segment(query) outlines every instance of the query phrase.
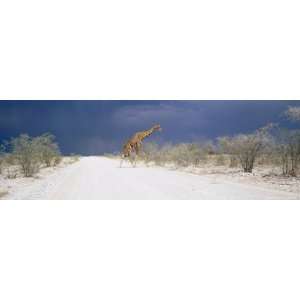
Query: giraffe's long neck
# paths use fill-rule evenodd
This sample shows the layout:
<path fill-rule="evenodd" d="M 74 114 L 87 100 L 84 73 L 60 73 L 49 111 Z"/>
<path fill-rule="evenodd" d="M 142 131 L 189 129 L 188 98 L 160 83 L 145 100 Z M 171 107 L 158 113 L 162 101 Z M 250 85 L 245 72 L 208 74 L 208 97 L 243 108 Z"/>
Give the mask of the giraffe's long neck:
<path fill-rule="evenodd" d="M 142 140 L 149 136 L 153 133 L 154 129 L 152 128 L 148 130 L 143 132 L 143 134 L 141 138 L 141 140 Z"/>

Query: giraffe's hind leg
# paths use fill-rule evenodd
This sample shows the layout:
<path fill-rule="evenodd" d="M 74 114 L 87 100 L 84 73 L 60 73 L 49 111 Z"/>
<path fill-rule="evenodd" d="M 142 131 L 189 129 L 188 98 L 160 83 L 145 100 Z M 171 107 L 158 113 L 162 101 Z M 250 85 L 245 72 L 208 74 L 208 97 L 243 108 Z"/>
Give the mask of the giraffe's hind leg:
<path fill-rule="evenodd" d="M 138 160 L 142 157 L 140 157 L 141 151 L 141 144 L 142 146 L 141 141 L 139 144 L 138 142 L 135 146 L 134 151 L 135 149 L 134 160 L 134 165 L 132 166 L 136 167 L 137 165 Z"/>
<path fill-rule="evenodd" d="M 122 168 L 122 166 L 125 161 L 129 159 L 130 158 L 126 155 L 123 154 L 121 155 L 120 166 L 118 167 Z"/>
<path fill-rule="evenodd" d="M 132 167 L 136 167 L 136 156 L 130 156 L 129 160 L 132 166 Z"/>
<path fill-rule="evenodd" d="M 135 159 L 130 155 L 131 156 L 122 157 L 120 162 L 120 166 L 119 166 L 121 169 L 125 161 L 126 163 L 127 161 L 130 162 L 133 167 L 135 167 Z"/>
<path fill-rule="evenodd" d="M 122 168 L 122 163 L 123 165 L 124 158 L 121 158 L 120 164 L 119 167 Z"/>

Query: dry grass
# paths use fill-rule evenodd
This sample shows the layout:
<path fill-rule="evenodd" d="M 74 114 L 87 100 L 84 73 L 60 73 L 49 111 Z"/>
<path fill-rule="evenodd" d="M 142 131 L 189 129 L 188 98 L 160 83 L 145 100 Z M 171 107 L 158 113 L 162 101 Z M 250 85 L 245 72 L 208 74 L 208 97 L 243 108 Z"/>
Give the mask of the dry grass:
<path fill-rule="evenodd" d="M 80 156 L 78 155 L 72 155 L 70 159 L 70 162 L 71 164 L 79 161 L 80 160 Z"/>
<path fill-rule="evenodd" d="M 8 193 L 8 191 L 4 190 L 0 190 L 0 199 L 7 195 Z"/>

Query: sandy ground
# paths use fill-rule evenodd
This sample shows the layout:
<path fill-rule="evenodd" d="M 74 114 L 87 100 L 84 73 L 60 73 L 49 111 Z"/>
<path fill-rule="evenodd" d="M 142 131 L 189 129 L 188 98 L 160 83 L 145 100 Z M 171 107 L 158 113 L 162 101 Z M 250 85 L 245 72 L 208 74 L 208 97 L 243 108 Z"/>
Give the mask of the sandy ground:
<path fill-rule="evenodd" d="M 300 194 L 295 192 L 281 191 L 267 186 L 255 184 L 248 182 L 238 182 L 227 176 L 215 174 L 194 174 L 165 168 L 155 167 L 147 167 L 139 164 L 135 169 L 129 164 L 124 164 L 122 168 L 119 167 L 119 160 L 102 157 L 84 157 L 72 164 L 68 164 L 52 169 L 43 169 L 37 178 L 0 179 L 0 187 L 8 192 L 2 199 L 300 199 Z"/>

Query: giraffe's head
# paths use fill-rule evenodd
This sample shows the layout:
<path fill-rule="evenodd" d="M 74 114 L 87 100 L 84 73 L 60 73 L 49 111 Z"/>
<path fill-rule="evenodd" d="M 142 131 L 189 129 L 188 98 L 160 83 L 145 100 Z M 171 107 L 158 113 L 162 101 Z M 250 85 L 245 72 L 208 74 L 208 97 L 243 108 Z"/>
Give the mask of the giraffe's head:
<path fill-rule="evenodd" d="M 158 124 L 157 124 L 152 127 L 153 129 L 153 130 L 157 131 L 161 131 L 162 129 L 160 125 Z"/>

